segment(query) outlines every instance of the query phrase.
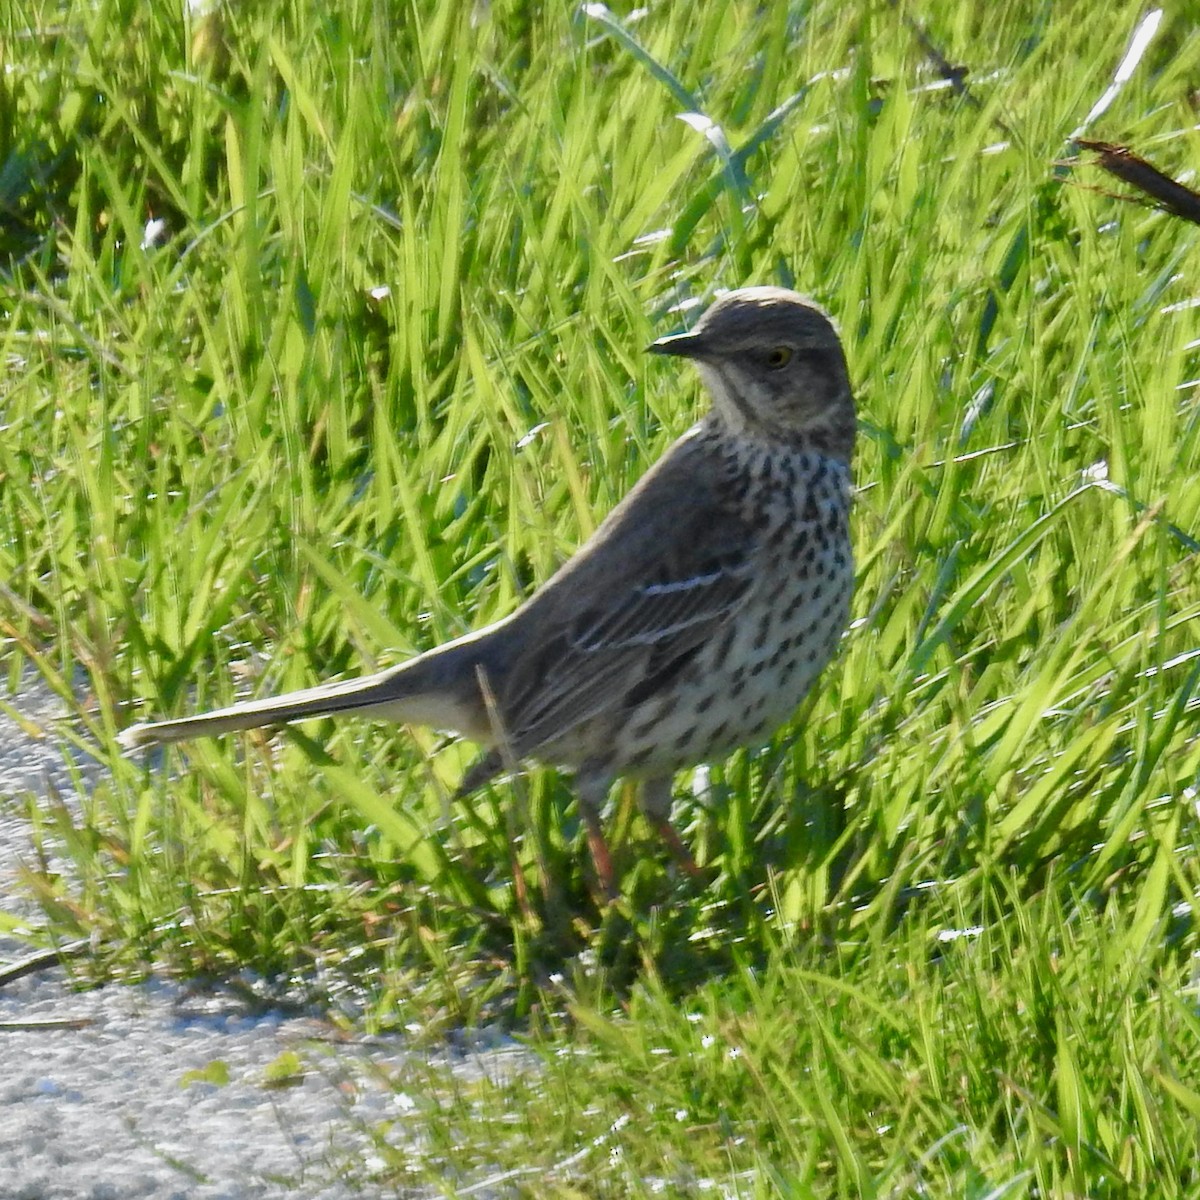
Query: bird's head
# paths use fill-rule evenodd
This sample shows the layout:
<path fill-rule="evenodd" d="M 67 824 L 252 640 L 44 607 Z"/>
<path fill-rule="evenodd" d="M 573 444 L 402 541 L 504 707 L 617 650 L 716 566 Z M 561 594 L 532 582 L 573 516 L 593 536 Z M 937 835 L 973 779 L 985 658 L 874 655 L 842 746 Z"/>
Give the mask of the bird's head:
<path fill-rule="evenodd" d="M 708 308 L 692 331 L 659 339 L 649 347 L 650 352 L 694 359 L 713 400 L 715 415 L 734 432 L 761 440 L 810 445 L 826 454 L 848 460 L 852 454 L 855 432 L 855 410 L 844 353 L 831 319 L 817 304 L 792 291 L 776 287 L 750 287 L 726 293 Z"/>

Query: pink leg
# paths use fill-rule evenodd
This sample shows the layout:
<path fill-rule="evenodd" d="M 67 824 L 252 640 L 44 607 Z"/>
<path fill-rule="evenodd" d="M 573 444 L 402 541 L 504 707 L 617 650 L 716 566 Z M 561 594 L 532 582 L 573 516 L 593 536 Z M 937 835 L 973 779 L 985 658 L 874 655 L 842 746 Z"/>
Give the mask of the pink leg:
<path fill-rule="evenodd" d="M 601 825 L 600 808 L 607 795 L 611 780 L 606 776 L 582 775 L 576 780 L 580 812 L 583 817 L 589 849 L 600 886 L 606 899 L 613 900 L 618 896 L 612 859 Z"/>
<path fill-rule="evenodd" d="M 679 867 L 691 877 L 701 879 L 705 877 L 705 873 L 696 863 L 690 851 L 669 819 L 672 799 L 672 776 L 660 776 L 644 779 L 641 792 L 641 804 L 648 821 L 668 848 Z"/>

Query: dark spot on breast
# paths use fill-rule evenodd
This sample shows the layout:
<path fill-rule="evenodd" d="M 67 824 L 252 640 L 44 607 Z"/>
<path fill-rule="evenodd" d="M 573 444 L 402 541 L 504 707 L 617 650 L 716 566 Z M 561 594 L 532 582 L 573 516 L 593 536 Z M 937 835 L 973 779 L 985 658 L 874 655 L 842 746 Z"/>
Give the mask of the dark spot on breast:
<path fill-rule="evenodd" d="M 674 744 L 677 752 L 685 752 L 691 744 L 696 734 L 696 725 L 691 725 L 684 732 L 677 737 Z"/>
<path fill-rule="evenodd" d="M 754 650 L 761 650 L 765 647 L 770 630 L 771 624 L 771 612 L 766 612 L 759 623 L 753 645 Z"/>
<path fill-rule="evenodd" d="M 645 738 L 659 724 L 659 715 L 656 713 L 639 722 L 630 729 L 630 734 L 635 740 L 639 741 Z"/>
<path fill-rule="evenodd" d="M 728 656 L 732 643 L 736 636 L 738 630 L 736 624 L 731 623 L 722 635 L 719 645 L 716 651 L 715 660 L 722 663 Z"/>
<path fill-rule="evenodd" d="M 792 645 L 793 639 L 789 637 L 780 641 L 775 651 L 769 661 L 769 666 L 773 668 L 777 667 L 790 652 Z"/>
<path fill-rule="evenodd" d="M 790 621 L 804 604 L 811 596 L 811 592 L 807 590 L 802 590 L 797 592 L 790 603 L 784 611 L 783 618 L 785 622 Z"/>
<path fill-rule="evenodd" d="M 828 620 L 841 603 L 842 601 L 841 595 L 834 595 L 823 608 L 821 612 L 821 620 Z"/>

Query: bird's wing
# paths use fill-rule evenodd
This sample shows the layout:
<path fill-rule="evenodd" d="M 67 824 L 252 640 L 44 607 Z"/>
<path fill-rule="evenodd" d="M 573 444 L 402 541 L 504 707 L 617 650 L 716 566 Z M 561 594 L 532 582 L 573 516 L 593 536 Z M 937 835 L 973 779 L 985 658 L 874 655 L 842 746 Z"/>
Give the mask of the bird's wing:
<path fill-rule="evenodd" d="M 706 466 L 686 443 L 679 443 L 608 518 L 592 540 L 527 606 L 528 619 L 537 636 L 525 640 L 525 651 L 508 671 L 499 705 L 508 739 L 519 757 L 568 734 L 572 728 L 597 715 L 630 707 L 664 687 L 720 628 L 735 618 L 755 575 L 758 535 L 707 480 Z"/>

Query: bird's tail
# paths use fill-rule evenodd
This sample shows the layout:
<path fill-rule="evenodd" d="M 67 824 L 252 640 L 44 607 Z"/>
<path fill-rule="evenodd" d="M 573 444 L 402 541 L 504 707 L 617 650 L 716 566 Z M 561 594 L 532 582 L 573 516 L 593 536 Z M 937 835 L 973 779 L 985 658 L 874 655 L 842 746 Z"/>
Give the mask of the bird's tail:
<path fill-rule="evenodd" d="M 251 700 L 195 716 L 131 726 L 118 735 L 118 742 L 126 749 L 186 740 L 342 713 L 348 713 L 412 724 L 423 724 L 460 733 L 476 740 L 488 740 L 489 727 L 475 671 L 478 655 L 473 649 L 474 638 L 467 638 L 443 647 L 387 671 L 357 679 L 327 683 L 273 697 Z"/>

